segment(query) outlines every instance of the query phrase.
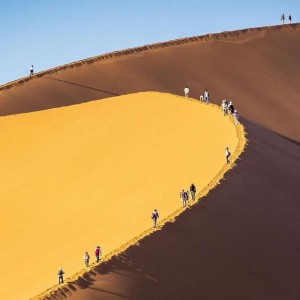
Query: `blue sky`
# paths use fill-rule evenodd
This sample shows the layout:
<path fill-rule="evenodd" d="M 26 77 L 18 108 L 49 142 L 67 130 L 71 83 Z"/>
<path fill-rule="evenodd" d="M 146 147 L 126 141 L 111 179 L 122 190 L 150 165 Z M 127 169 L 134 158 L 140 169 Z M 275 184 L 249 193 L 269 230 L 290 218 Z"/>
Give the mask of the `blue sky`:
<path fill-rule="evenodd" d="M 30 65 L 34 64 L 36 72 L 63 64 L 92 56 L 126 48 L 183 37 L 253 27 L 280 24 L 280 14 L 292 14 L 293 22 L 300 22 L 300 0 L 289 0 L 285 1 L 273 0 L 217 0 L 160 0 L 145 1 L 130 0 L 14 0 L 8 1 L 0 0 L 0 32 L 1 36 L 0 49 L 0 84 L 28 75 Z"/>

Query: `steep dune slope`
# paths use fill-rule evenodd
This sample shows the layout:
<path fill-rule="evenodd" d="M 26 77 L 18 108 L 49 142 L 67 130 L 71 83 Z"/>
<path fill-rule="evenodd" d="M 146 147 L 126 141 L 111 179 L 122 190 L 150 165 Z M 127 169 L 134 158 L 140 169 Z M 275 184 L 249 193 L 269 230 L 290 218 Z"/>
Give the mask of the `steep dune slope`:
<path fill-rule="evenodd" d="M 157 207 L 162 218 L 166 218 L 180 207 L 179 194 L 182 188 L 187 189 L 193 181 L 200 191 L 212 180 L 225 165 L 224 148 L 229 146 L 233 154 L 238 145 L 237 128 L 229 118 L 224 116 L 218 107 L 203 104 L 173 95 L 152 92 L 123 96 L 62 108 L 0 118 L 1 135 L 0 140 L 0 161 L 1 165 L 0 182 L 1 241 L 0 256 L 6 258 L 1 262 L 0 275 L 8 281 L 0 290 L 0 299 L 25 299 L 40 292 L 56 283 L 56 271 L 63 265 L 68 277 L 83 268 L 83 253 L 88 250 L 94 262 L 93 251 L 95 246 L 100 243 L 104 255 L 111 252 L 151 227 L 150 213 Z M 16 259 L 15 252 L 21 251 L 21 259 Z"/>
<path fill-rule="evenodd" d="M 297 63 L 300 59 L 300 24 L 278 26 L 223 33 L 181 40 L 119 52 L 73 64 L 69 67 L 64 67 L 53 73 L 52 71 L 43 73 L 40 78 L 33 78 L 23 84 L 10 89 L 5 89 L 0 92 L 0 114 L 3 115 L 48 108 L 83 102 L 121 94 L 153 90 L 181 94 L 185 85 L 190 85 L 192 96 L 198 98 L 205 88 L 209 89 L 213 101 L 219 102 L 225 96 L 238 104 L 243 116 L 290 138 L 300 140 L 300 133 L 294 130 L 293 123 L 299 113 L 298 96 L 300 92 L 300 70 Z M 264 117 L 268 110 L 272 118 Z M 2 88 L 7 88 L 14 85 L 9 85 Z"/>

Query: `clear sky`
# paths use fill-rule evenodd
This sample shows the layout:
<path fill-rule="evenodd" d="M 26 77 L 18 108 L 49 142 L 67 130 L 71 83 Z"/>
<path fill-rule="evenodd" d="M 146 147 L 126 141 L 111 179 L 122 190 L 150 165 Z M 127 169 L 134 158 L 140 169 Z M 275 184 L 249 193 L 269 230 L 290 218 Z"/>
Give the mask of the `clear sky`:
<path fill-rule="evenodd" d="M 280 24 L 280 17 L 282 13 L 291 14 L 294 22 L 300 22 L 300 0 L 159 0 L 42 0 L 12 0 L 8 1 L 0 0 L 0 84 L 28 75 L 30 65 L 34 64 L 36 72 L 74 61 L 113 51 L 145 44 L 196 35 L 253 27 Z"/>

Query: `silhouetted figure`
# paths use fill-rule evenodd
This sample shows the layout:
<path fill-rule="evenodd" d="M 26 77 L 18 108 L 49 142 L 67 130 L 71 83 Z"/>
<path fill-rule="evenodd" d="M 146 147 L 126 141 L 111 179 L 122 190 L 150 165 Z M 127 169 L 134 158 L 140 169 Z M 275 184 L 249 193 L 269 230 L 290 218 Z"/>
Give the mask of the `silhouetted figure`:
<path fill-rule="evenodd" d="M 231 155 L 231 154 L 228 147 L 226 147 L 225 150 L 226 163 L 229 164 L 230 162 L 229 158 Z"/>
<path fill-rule="evenodd" d="M 33 64 L 30 68 L 30 75 L 31 77 L 34 73 L 34 69 Z"/>
<path fill-rule="evenodd" d="M 285 20 L 285 15 L 283 13 L 281 17 L 282 24 L 284 24 Z"/>
<path fill-rule="evenodd" d="M 228 112 L 232 115 L 233 115 L 235 109 L 234 108 L 232 101 L 230 101 L 227 108 Z"/>
<path fill-rule="evenodd" d="M 97 246 L 95 250 L 96 262 L 98 263 L 100 260 L 101 253 L 101 249 L 100 246 Z"/>
<path fill-rule="evenodd" d="M 196 192 L 196 188 L 194 184 L 191 184 L 190 188 L 190 192 L 192 200 L 194 201 L 195 199 Z"/>
<path fill-rule="evenodd" d="M 63 279 L 64 272 L 62 268 L 61 267 L 58 271 L 58 278 L 59 284 L 63 284 L 64 280 Z"/>
<path fill-rule="evenodd" d="M 184 93 L 185 97 L 189 97 L 189 89 L 187 85 L 184 89 Z"/>
<path fill-rule="evenodd" d="M 207 89 L 205 89 L 203 97 L 204 97 L 204 101 L 207 103 L 209 103 L 209 93 Z"/>
<path fill-rule="evenodd" d="M 88 268 L 89 267 L 89 263 L 90 257 L 88 253 L 89 252 L 85 252 L 83 259 L 84 258 L 86 268 Z"/>
<path fill-rule="evenodd" d="M 154 210 L 152 213 L 151 217 L 153 221 L 153 228 L 156 228 L 157 222 L 157 221 L 159 217 L 158 211 L 155 209 Z"/>
<path fill-rule="evenodd" d="M 293 16 L 289 15 L 289 22 L 291 25 L 292 21 L 292 17 Z"/>

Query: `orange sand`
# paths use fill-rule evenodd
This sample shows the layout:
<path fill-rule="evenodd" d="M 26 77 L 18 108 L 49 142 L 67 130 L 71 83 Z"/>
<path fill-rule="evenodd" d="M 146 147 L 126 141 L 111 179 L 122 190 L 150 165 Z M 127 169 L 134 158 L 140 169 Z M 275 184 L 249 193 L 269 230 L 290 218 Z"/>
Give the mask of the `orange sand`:
<path fill-rule="evenodd" d="M 62 108 L 0 118 L 0 157 L 1 170 L 0 177 L 0 201 L 2 246 L 0 250 L 1 262 L 0 274 L 2 279 L 0 299 L 26 299 L 57 283 L 56 272 L 59 267 L 63 267 L 67 277 L 84 267 L 83 254 L 88 250 L 94 262 L 93 252 L 96 245 L 100 244 L 105 255 L 151 226 L 150 214 L 155 207 L 163 218 L 180 207 L 179 193 L 182 188 L 187 189 L 192 182 L 200 189 L 207 185 L 225 164 L 224 148 L 228 145 L 233 152 L 238 143 L 235 127 L 228 117 L 224 118 L 220 110 L 215 106 L 202 104 L 169 94 L 147 92 L 118 97 Z"/>

